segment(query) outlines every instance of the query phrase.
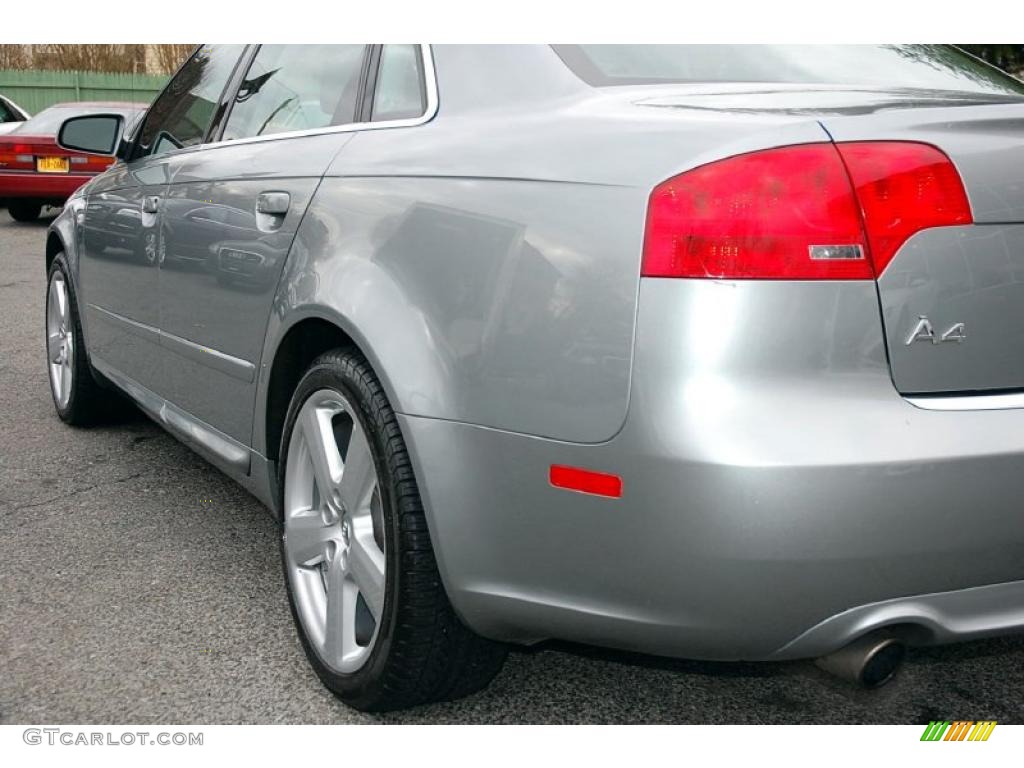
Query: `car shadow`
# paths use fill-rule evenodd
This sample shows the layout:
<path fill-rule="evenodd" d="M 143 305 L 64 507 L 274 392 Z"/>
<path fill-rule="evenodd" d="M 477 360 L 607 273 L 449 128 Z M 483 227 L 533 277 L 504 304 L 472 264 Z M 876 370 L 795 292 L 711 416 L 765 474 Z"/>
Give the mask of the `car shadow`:
<path fill-rule="evenodd" d="M 15 220 L 10 216 L 9 212 L 6 214 L 7 224 L 15 228 L 34 229 L 45 228 L 49 226 L 62 210 L 60 207 L 55 208 L 50 207 L 44 209 L 38 218 L 32 221 L 26 222 L 19 222 Z M 7 211 L 6 206 L 0 206 L 0 211 Z"/>

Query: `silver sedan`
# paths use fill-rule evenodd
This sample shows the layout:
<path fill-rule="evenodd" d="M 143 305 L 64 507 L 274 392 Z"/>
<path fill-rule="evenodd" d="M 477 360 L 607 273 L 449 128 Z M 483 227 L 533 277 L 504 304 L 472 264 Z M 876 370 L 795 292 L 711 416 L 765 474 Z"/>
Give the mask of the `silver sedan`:
<path fill-rule="evenodd" d="M 283 568 L 300 639 L 324 684 L 354 707 L 375 711 L 461 696 L 487 685 L 509 646 L 556 638 L 673 656 L 726 660 L 814 658 L 839 675 L 875 686 L 896 672 L 905 644 L 955 641 L 1024 629 L 1024 226 L 1024 84 L 952 48 L 940 46 L 757 46 L 617 46 L 225 45 L 199 47 L 132 131 L 115 114 L 73 118 L 62 125 L 60 142 L 76 152 L 116 153 L 120 161 L 74 196 L 48 232 L 47 362 L 57 413 L 69 424 L 96 423 L 128 399 L 260 498 L 280 518 Z"/>

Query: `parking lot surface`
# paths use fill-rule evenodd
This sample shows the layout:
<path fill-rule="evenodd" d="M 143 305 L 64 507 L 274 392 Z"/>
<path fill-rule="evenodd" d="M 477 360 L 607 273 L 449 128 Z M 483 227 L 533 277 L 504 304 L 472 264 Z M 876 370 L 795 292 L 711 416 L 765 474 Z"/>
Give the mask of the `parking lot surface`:
<path fill-rule="evenodd" d="M 43 354 L 44 247 L 46 224 L 16 224 L 0 209 L 0 619 L 0 723 L 361 723 L 384 722 L 425 723 L 921 723 L 938 718 L 1024 723 L 1024 639 L 1012 638 L 914 651 L 896 681 L 877 692 L 854 690 L 808 664 L 719 664 L 664 660 L 558 645 L 512 652 L 504 670 L 486 691 L 460 701 L 381 716 L 367 716 L 345 707 L 322 687 L 304 659 L 286 603 L 273 519 L 251 496 L 140 415 L 116 426 L 87 430 L 68 428 L 55 417 L 47 383 Z"/>

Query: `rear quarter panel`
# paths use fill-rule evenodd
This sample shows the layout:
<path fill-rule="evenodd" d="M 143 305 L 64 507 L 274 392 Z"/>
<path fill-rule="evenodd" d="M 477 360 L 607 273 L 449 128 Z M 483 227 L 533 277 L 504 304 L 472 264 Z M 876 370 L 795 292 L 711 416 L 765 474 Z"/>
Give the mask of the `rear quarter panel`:
<path fill-rule="evenodd" d="M 288 297 L 295 309 L 329 307 L 379 361 L 378 370 L 389 379 L 396 408 L 401 412 L 469 422 L 583 442 L 596 442 L 613 435 L 625 417 L 641 228 L 621 226 L 622 220 L 641 221 L 645 197 L 623 188 L 535 180 L 395 178 L 325 178 L 302 226 L 302 240 L 288 273 Z"/>
<path fill-rule="evenodd" d="M 360 131 L 333 161 L 301 225 L 283 279 L 269 332 L 267 361 L 288 328 L 306 316 L 326 316 L 348 332 L 371 359 L 399 413 L 470 423 L 573 442 L 597 443 L 613 438 L 626 419 L 647 197 L 655 184 L 673 174 L 720 157 L 766 146 L 828 140 L 818 122 L 790 116 L 747 116 L 739 120 L 703 111 L 638 107 L 632 93 L 598 91 L 577 80 L 547 46 L 434 46 L 440 107 L 434 120 L 417 127 Z"/>

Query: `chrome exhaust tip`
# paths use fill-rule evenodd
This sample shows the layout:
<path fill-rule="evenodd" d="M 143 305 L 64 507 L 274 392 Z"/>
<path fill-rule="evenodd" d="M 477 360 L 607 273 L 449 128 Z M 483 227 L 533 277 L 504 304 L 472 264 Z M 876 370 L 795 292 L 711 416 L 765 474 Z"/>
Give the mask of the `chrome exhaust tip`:
<path fill-rule="evenodd" d="M 818 667 L 840 678 L 867 688 L 877 688 L 888 682 L 895 676 L 905 657 L 906 647 L 902 641 L 891 636 L 872 633 L 861 637 L 834 653 L 818 658 L 815 662 Z"/>

